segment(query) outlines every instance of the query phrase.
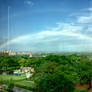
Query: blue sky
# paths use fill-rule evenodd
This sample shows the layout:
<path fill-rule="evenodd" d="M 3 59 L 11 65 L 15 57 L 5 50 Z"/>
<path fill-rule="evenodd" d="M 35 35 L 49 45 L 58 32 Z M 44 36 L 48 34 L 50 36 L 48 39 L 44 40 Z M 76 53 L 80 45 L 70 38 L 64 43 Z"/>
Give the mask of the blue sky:
<path fill-rule="evenodd" d="M 26 51 L 30 51 L 37 52 L 41 51 L 52 52 L 63 52 L 61 51 L 70 52 L 92 52 L 92 6 L 92 0 L 0 0 L 0 48 L 3 49 L 7 49 L 8 46 L 11 50 Z M 9 39 L 8 36 L 8 23 L 9 25 Z M 8 8 L 9 10 L 9 23 L 8 20 Z"/>

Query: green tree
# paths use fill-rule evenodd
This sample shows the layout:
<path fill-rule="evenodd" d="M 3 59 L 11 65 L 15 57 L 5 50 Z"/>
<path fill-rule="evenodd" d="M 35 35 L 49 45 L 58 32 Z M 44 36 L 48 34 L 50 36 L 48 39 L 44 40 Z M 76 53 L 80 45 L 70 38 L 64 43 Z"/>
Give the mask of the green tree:
<path fill-rule="evenodd" d="M 12 57 L 7 56 L 3 56 L 1 60 L 0 61 L 0 70 L 3 71 L 13 71 L 15 69 L 19 68 L 19 64 L 16 58 L 17 57 L 10 56 Z"/>
<path fill-rule="evenodd" d="M 37 85 L 37 91 L 40 92 L 73 92 L 75 88 L 74 85 L 75 84 L 71 81 L 72 80 L 68 78 L 66 74 L 61 72 L 57 72 L 57 73 L 45 75 L 42 77 L 41 77 L 39 81 L 36 81 Z"/>

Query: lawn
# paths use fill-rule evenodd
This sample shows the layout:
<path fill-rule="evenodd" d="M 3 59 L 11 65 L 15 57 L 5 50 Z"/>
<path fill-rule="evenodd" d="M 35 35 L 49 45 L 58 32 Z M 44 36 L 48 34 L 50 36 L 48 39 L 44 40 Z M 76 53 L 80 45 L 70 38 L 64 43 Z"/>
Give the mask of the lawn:
<path fill-rule="evenodd" d="M 0 82 L 5 84 L 9 83 L 7 82 L 10 81 L 12 79 L 14 81 L 14 85 L 20 87 L 27 89 L 33 89 L 35 85 L 33 81 L 27 81 L 25 76 L 21 76 L 11 75 L 0 75 Z"/>

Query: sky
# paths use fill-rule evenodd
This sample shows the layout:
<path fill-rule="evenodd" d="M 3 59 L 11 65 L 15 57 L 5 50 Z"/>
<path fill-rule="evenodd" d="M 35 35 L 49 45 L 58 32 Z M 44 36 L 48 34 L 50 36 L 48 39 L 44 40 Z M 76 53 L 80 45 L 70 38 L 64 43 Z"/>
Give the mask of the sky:
<path fill-rule="evenodd" d="M 5 50 L 19 51 L 23 51 L 42 52 L 92 52 L 92 0 L 0 0 L 0 50 L 7 49 Z"/>

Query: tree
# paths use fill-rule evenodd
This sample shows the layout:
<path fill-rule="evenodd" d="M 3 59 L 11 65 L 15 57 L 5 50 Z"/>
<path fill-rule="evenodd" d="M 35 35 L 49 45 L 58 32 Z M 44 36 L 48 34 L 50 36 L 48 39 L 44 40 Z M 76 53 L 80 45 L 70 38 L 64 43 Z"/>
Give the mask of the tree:
<path fill-rule="evenodd" d="M 43 74 L 43 75 L 46 74 L 53 74 L 58 66 L 59 64 L 53 61 L 54 62 L 44 62 L 44 63 L 40 65 L 38 73 L 39 72 Z"/>
<path fill-rule="evenodd" d="M 39 81 L 36 81 L 37 85 L 37 91 L 40 92 L 73 92 L 75 88 L 74 85 L 74 83 L 70 80 L 72 79 L 69 79 L 67 75 L 65 73 L 59 72 L 55 72 L 57 73 L 45 75 L 42 77 L 41 77 Z"/>
<path fill-rule="evenodd" d="M 60 72 L 65 73 L 68 77 L 69 78 L 70 78 L 73 83 L 79 83 L 79 79 L 78 75 L 76 71 L 76 68 L 69 64 L 65 64 L 67 65 L 60 65 L 56 68 L 55 72 Z"/>
<path fill-rule="evenodd" d="M 15 69 L 19 68 L 19 64 L 17 58 L 12 56 L 11 57 L 9 56 L 3 56 L 0 62 L 0 70 L 3 71 L 13 71 Z"/>
<path fill-rule="evenodd" d="M 89 83 L 90 84 L 91 83 L 92 71 L 92 62 L 86 57 L 88 56 L 82 55 L 81 55 L 79 60 L 75 62 L 74 68 L 75 67 L 76 68 L 76 72 L 78 76 L 80 81 L 78 82 L 81 84 L 85 84 Z"/>
<path fill-rule="evenodd" d="M 89 83 L 91 82 L 92 72 L 92 63 L 88 61 L 80 61 L 79 63 L 78 61 L 76 72 L 77 70 L 78 76 L 79 74 L 80 84 L 84 84 Z"/>

